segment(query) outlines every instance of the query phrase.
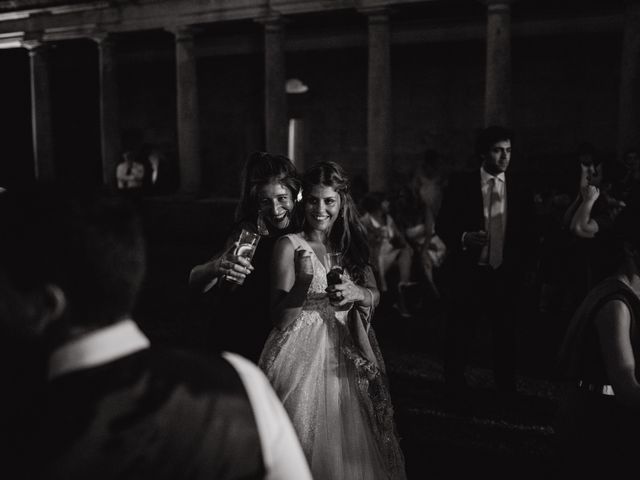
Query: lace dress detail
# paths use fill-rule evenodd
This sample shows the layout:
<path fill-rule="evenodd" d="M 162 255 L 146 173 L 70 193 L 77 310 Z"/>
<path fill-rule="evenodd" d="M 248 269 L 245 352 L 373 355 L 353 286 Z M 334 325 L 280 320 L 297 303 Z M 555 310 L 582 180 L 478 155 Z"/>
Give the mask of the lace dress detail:
<path fill-rule="evenodd" d="M 398 443 L 382 357 L 372 328 L 368 328 L 367 337 L 375 358 L 364 356 L 352 333 L 349 323 L 354 321 L 349 310 L 338 311 L 330 304 L 326 294 L 326 269 L 312 252 L 313 277 L 302 311 L 294 322 L 284 329 L 273 329 L 265 345 L 259 363 L 289 414 L 315 478 L 322 480 L 348 480 L 405 479 L 404 460 Z M 313 252 L 307 243 L 299 235 L 288 235 L 294 246 Z"/>

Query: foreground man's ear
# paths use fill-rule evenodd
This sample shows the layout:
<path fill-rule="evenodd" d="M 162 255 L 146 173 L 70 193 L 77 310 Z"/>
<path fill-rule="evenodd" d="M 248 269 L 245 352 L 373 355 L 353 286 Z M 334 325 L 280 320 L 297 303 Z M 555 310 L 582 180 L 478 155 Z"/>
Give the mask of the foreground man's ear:
<path fill-rule="evenodd" d="M 34 325 L 35 332 L 40 335 L 52 324 L 62 317 L 67 307 L 67 301 L 64 291 L 58 286 L 54 284 L 47 284 L 41 292 L 41 297 L 39 301 L 40 305 L 40 313 L 38 318 Z"/>

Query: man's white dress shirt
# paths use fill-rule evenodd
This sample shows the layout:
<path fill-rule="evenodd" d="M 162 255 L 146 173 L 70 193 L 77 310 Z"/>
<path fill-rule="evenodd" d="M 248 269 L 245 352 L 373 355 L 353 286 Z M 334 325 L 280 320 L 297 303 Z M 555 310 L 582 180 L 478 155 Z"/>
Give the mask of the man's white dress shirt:
<path fill-rule="evenodd" d="M 249 361 L 236 354 L 226 352 L 222 355 L 238 373 L 247 393 L 254 415 L 259 433 L 266 472 L 265 480 L 311 480 L 311 474 L 293 427 L 283 407 L 262 371 Z M 49 359 L 48 372 L 49 379 L 78 370 L 97 367 L 150 347 L 149 340 L 131 319 L 125 319 L 113 325 L 89 333 L 67 343 L 55 350 Z"/>

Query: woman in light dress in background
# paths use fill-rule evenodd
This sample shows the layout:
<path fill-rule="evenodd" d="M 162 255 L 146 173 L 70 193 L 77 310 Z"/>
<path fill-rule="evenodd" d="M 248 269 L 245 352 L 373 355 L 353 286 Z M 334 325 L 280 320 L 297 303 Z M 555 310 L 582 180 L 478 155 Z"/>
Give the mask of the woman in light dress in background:
<path fill-rule="evenodd" d="M 275 326 L 268 339 L 259 362 L 291 417 L 315 478 L 322 480 L 406 479 L 403 458 L 396 435 L 384 364 L 370 321 L 379 295 L 370 265 L 366 235 L 348 189 L 348 180 L 341 167 L 332 162 L 321 162 L 310 169 L 303 178 L 303 231 L 281 237 L 275 245 L 271 269 L 271 312 Z M 342 252 L 344 271 L 338 284 L 327 287 L 327 269 L 324 259 L 327 252 Z"/>

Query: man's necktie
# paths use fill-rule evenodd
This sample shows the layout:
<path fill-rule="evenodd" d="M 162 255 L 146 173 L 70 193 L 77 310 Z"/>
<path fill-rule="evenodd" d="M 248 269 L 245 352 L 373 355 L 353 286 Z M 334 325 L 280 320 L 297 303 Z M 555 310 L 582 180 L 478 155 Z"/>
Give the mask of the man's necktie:
<path fill-rule="evenodd" d="M 501 208 L 501 200 L 498 188 L 498 181 L 494 178 L 489 179 L 490 193 L 490 198 L 488 219 L 489 227 L 489 263 L 492 268 L 496 269 L 502 264 L 503 256 L 504 217 Z"/>

